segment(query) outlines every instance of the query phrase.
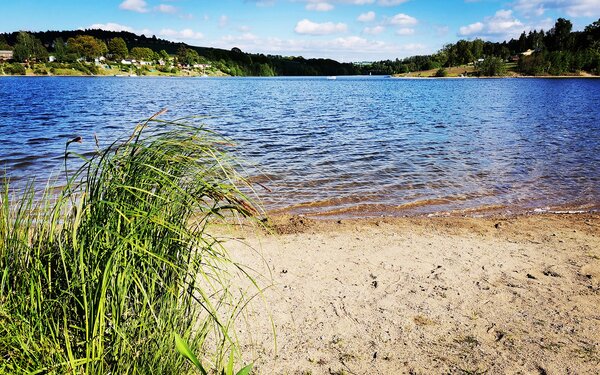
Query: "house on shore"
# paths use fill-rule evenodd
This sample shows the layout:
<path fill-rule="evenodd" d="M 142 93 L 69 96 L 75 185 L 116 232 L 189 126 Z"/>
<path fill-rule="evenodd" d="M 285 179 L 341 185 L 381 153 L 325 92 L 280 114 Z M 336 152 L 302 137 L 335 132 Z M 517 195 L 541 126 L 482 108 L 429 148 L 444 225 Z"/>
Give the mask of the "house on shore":
<path fill-rule="evenodd" d="M 525 56 L 531 56 L 535 51 L 536 50 L 529 49 L 526 51 L 521 53 L 520 55 Z"/>
<path fill-rule="evenodd" d="M 193 68 L 205 69 L 207 69 L 211 68 L 211 64 L 195 64 L 194 63 Z"/>
<path fill-rule="evenodd" d="M 11 50 L 0 50 L 0 61 L 4 61 L 13 60 L 13 51 Z"/>

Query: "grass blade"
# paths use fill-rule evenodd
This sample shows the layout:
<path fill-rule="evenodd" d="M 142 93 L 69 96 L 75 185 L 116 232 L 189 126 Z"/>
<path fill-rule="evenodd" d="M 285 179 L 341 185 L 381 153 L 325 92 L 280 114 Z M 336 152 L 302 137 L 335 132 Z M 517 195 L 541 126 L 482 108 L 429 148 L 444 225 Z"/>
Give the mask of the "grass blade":
<path fill-rule="evenodd" d="M 175 333 L 175 345 L 178 352 L 185 357 L 194 364 L 196 368 L 200 371 L 202 375 L 207 375 L 206 371 L 203 367 L 200 362 L 190 348 L 186 341 L 181 338 L 182 337 Z"/>

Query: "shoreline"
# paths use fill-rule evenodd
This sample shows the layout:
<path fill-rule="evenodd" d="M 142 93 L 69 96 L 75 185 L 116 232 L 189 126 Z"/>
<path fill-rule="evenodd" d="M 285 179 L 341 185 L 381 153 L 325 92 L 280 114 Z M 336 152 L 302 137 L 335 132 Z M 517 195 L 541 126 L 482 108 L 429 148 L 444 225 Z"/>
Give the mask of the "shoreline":
<path fill-rule="evenodd" d="M 564 75 L 557 76 L 549 75 L 532 76 L 516 75 L 508 75 L 504 76 L 476 76 L 454 77 L 445 77 L 423 76 L 393 76 L 390 78 L 397 79 L 460 79 L 549 79 L 547 78 L 554 79 L 599 79 L 600 76 L 594 75 L 578 75 L 574 76 Z"/>
<path fill-rule="evenodd" d="M 421 79 L 440 79 L 444 80 L 473 79 L 558 79 L 600 79 L 600 75 L 562 75 L 558 76 L 548 75 L 533 76 L 517 75 L 495 76 L 467 76 L 463 77 L 453 76 L 446 77 L 424 76 L 415 76 L 377 75 L 373 76 L 359 75 L 342 75 L 341 77 L 388 77 L 391 79 L 402 79 L 406 80 Z M 103 77 L 128 78 L 230 78 L 234 77 L 241 78 L 264 78 L 307 77 L 311 77 L 318 78 L 327 76 L 240 76 L 218 75 L 210 75 L 206 76 L 198 75 L 145 75 L 127 76 L 129 75 L 120 76 L 112 74 L 86 75 L 38 75 L 34 74 L 18 75 L 12 75 L 0 74 L 0 78 L 5 77 L 38 77 L 42 78 L 55 77 L 73 77 L 77 78 L 82 77 L 94 78 Z"/>
<path fill-rule="evenodd" d="M 600 214 L 574 214 L 564 213 L 475 218 L 471 217 L 416 217 L 325 220 L 296 216 L 272 217 L 269 233 L 243 225 L 232 232 L 223 231 L 224 245 L 239 262 L 249 268 L 262 286 L 268 286 L 246 312 L 246 323 L 238 326 L 238 336 L 242 342 L 245 360 L 254 361 L 259 374 L 309 373 L 313 374 L 446 373 L 464 372 L 517 373 L 592 373 L 600 363 L 600 316 L 596 308 L 600 303 Z M 277 345 L 275 349 L 271 323 L 275 328 Z"/>
<path fill-rule="evenodd" d="M 524 216 L 547 215 L 562 215 L 569 214 L 574 215 L 589 214 L 593 215 L 600 214 L 600 205 L 596 204 L 576 205 L 563 205 L 525 208 L 516 206 L 494 205 L 487 205 L 458 209 L 452 209 L 427 211 L 435 205 L 429 203 L 413 202 L 401 206 L 373 205 L 357 205 L 342 207 L 329 206 L 321 210 L 307 211 L 302 212 L 301 208 L 310 208 L 312 204 L 300 205 L 294 205 L 281 208 L 263 210 L 267 217 L 282 217 L 292 216 L 305 217 L 317 220 L 379 219 L 416 218 L 513 218 Z"/>

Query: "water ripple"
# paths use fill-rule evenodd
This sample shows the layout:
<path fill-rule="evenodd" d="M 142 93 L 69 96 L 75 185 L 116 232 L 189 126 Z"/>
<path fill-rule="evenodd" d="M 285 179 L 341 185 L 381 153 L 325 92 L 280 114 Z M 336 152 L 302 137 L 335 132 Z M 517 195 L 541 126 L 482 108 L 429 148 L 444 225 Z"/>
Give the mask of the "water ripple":
<path fill-rule="evenodd" d="M 428 213 L 442 211 L 476 212 L 494 207 L 501 211 L 547 207 L 600 208 L 600 80 L 558 80 L 536 79 L 474 80 L 414 80 L 343 78 L 336 80 L 297 78 L 251 79 L 204 79 L 28 78 L 0 78 L 0 165 L 13 180 L 46 179 L 60 170 L 65 141 L 75 136 L 83 136 L 84 142 L 77 151 L 84 154 L 94 148 L 94 135 L 104 144 L 132 129 L 136 122 L 167 106 L 173 118 L 195 115 L 207 116 L 205 123 L 236 142 L 239 154 L 257 168 L 249 168 L 250 176 L 269 190 L 258 189 L 265 204 L 270 209 L 288 209 L 300 213 Z"/>

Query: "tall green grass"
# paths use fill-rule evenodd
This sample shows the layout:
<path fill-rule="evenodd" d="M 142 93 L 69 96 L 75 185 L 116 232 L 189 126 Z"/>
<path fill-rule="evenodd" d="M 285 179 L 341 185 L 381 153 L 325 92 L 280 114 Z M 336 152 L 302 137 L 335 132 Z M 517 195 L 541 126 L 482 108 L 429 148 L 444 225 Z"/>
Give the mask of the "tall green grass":
<path fill-rule="evenodd" d="M 252 216 L 257 212 L 238 187 L 243 184 L 219 137 L 203 128 L 183 121 L 165 122 L 153 118 L 136 127 L 130 137 L 117 141 L 83 161 L 83 166 L 74 173 L 66 175 L 66 186 L 57 194 L 47 187 L 42 195 L 32 183 L 18 193 L 4 181 L 0 195 L 0 373 L 87 374 L 178 374 L 191 372 L 190 363 L 175 350 L 175 337 L 180 336 L 201 359 L 204 368 L 219 372 L 240 354 L 230 334 L 235 318 L 245 302 L 232 292 L 230 274 L 239 270 L 220 243 L 207 232 L 207 225 L 230 215 Z M 74 139 L 66 144 L 65 159 L 77 157 Z"/>

